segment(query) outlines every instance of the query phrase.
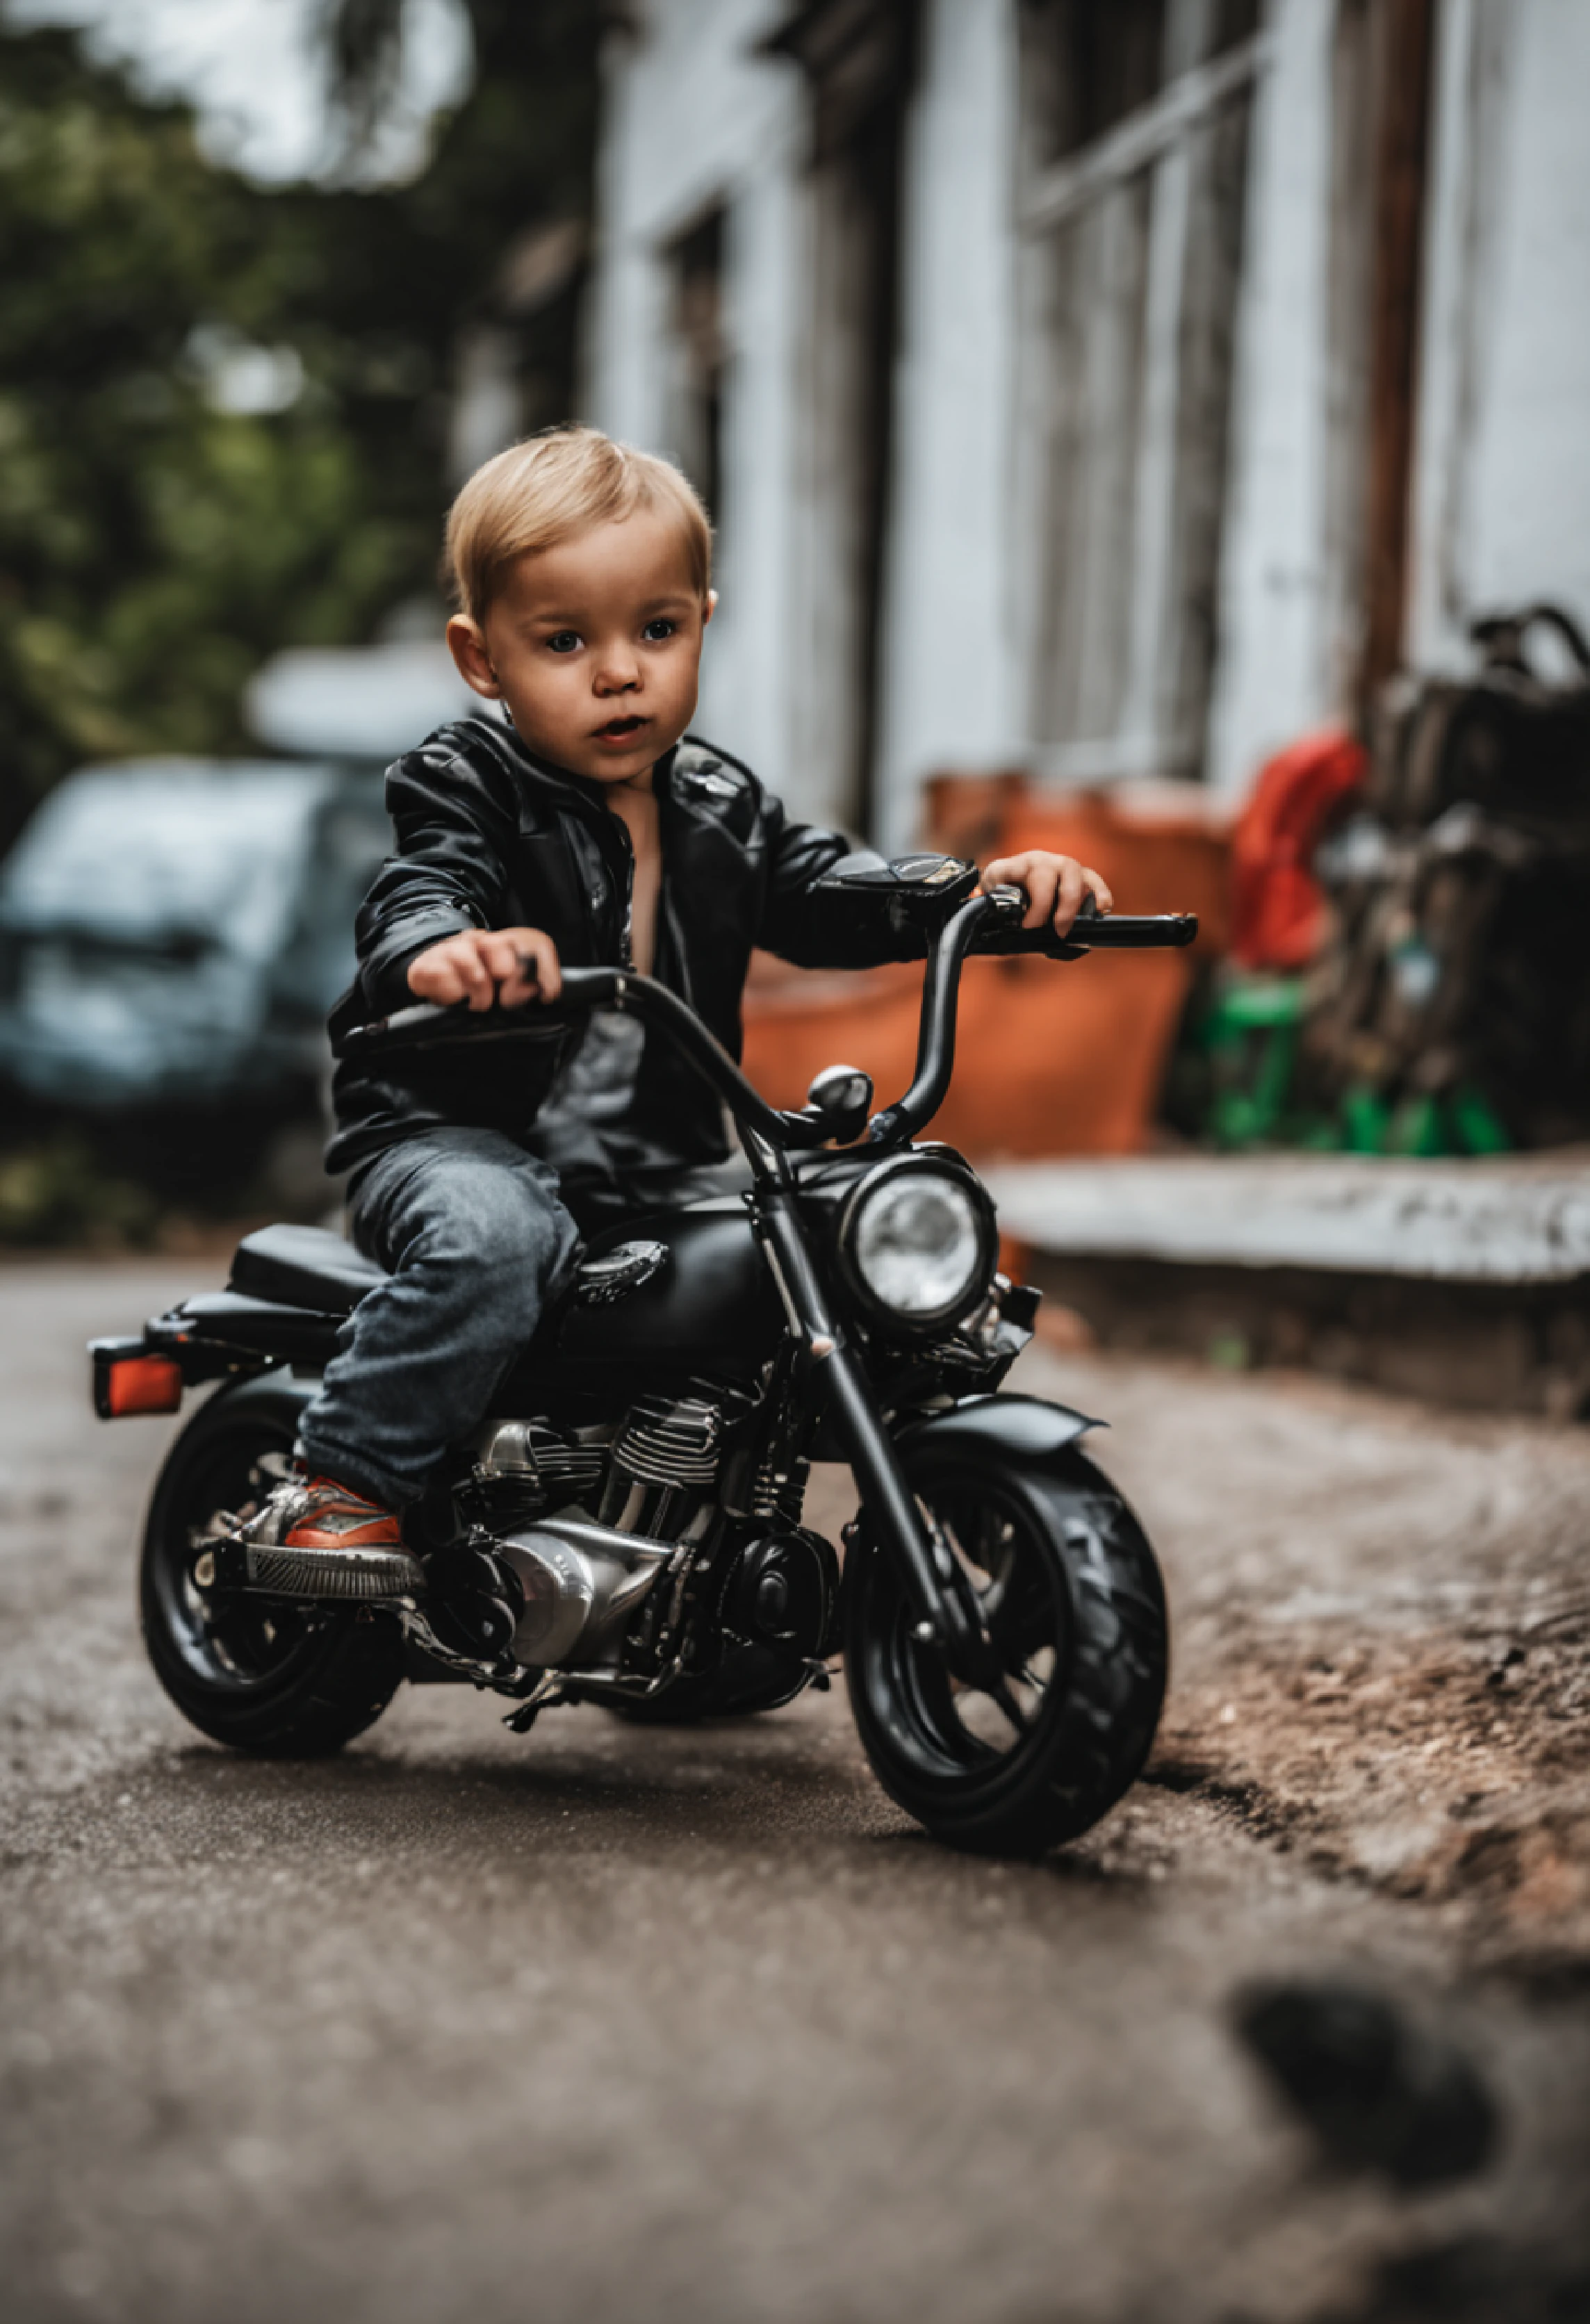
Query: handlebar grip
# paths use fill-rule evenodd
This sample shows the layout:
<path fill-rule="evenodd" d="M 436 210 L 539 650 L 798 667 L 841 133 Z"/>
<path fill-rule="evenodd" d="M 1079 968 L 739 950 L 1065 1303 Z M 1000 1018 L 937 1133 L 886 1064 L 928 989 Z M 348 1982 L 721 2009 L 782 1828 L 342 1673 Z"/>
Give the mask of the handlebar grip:
<path fill-rule="evenodd" d="M 1089 949 L 1181 948 L 1191 944 L 1197 937 L 1199 924 L 1196 914 L 1120 915 L 1111 913 L 1096 918 L 1080 918 L 1064 941 Z"/>
<path fill-rule="evenodd" d="M 970 948 L 974 954 L 1001 956 L 1043 956 L 1059 959 L 1073 959 L 1090 950 L 1121 950 L 1186 947 L 1195 940 L 1199 924 L 1195 914 L 1130 915 L 1080 914 L 1065 937 L 1057 936 L 1051 925 L 1035 928 L 994 925 L 979 930 Z"/>
<path fill-rule="evenodd" d="M 547 1022 L 587 1008 L 602 1006 L 616 998 L 623 982 L 623 973 L 611 968 L 564 968 L 559 999 L 552 1002 L 529 1002 L 511 1010 L 472 1010 L 465 1002 L 447 1006 L 419 1001 L 346 1032 L 332 1045 L 339 1058 L 392 1048 L 449 1045 L 481 1039 L 500 1040 L 531 1033 Z"/>

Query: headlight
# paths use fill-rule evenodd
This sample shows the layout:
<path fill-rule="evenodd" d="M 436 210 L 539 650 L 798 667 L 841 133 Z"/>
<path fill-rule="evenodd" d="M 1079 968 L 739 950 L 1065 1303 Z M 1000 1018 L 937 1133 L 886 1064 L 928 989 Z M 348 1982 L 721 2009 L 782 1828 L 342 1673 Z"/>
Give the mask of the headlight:
<path fill-rule="evenodd" d="M 901 1322 L 920 1326 L 948 1322 L 965 1313 L 992 1277 L 997 1254 L 991 1215 L 970 1185 L 951 1174 L 933 1167 L 906 1167 L 886 1170 L 857 1192 L 843 1230 L 844 1253 L 859 1285 L 873 1305 Z"/>

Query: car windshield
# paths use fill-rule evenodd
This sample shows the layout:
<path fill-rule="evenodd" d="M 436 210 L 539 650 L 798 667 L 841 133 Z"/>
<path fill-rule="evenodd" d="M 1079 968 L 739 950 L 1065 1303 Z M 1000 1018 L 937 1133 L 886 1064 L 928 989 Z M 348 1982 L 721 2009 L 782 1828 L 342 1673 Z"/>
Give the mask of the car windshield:
<path fill-rule="evenodd" d="M 244 763 L 225 765 L 155 763 L 85 770 L 65 782 L 42 806 L 0 872 L 0 926 L 14 932 L 153 950 L 215 949 L 258 960 L 280 944 L 297 903 L 315 808 L 329 788 L 326 768 Z"/>

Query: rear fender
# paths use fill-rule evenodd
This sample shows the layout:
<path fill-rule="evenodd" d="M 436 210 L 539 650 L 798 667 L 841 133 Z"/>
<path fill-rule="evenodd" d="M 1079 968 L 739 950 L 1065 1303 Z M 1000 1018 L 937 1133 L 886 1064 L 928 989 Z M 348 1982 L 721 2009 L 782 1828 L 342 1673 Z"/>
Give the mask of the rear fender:
<path fill-rule="evenodd" d="M 201 1409 L 211 1414 L 221 1408 L 234 1415 L 247 1411 L 262 1411 L 296 1429 L 304 1411 L 320 1392 L 321 1381 L 317 1376 L 305 1376 L 287 1369 L 274 1369 L 268 1372 L 225 1383 Z"/>
<path fill-rule="evenodd" d="M 144 1325 L 145 1347 L 178 1361 L 188 1386 L 227 1374 L 253 1372 L 285 1362 L 320 1370 L 336 1352 L 345 1318 L 226 1289 L 197 1295 Z"/>

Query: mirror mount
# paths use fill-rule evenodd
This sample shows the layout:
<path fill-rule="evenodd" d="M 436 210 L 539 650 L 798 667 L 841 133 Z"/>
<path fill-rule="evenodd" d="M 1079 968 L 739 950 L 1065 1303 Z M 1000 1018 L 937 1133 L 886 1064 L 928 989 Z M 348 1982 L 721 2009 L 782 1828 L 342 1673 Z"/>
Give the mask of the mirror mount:
<path fill-rule="evenodd" d="M 861 1069 L 837 1064 L 820 1072 L 810 1084 L 803 1118 L 821 1127 L 824 1138 L 844 1145 L 857 1139 L 867 1125 L 875 1093 L 872 1078 Z"/>

